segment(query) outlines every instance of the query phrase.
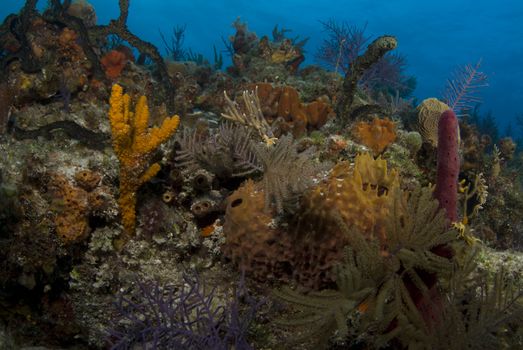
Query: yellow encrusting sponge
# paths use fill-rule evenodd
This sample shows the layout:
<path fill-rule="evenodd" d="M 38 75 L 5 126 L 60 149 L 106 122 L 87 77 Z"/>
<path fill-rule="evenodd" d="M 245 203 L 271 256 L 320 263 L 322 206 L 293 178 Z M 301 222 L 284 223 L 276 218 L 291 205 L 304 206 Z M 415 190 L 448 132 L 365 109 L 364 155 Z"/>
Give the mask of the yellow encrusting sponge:
<path fill-rule="evenodd" d="M 148 128 L 149 114 L 146 96 L 141 96 L 136 104 L 135 111 L 131 111 L 131 99 L 128 94 L 124 94 L 121 86 L 115 84 L 112 88 L 109 115 L 112 133 L 112 140 L 113 148 L 119 160 L 120 166 L 120 192 L 118 202 L 122 217 L 122 222 L 127 235 L 133 235 L 135 231 L 136 219 L 136 193 L 140 186 L 156 175 L 160 169 L 160 165 L 156 163 L 150 164 L 154 150 L 173 135 L 178 127 L 180 121 L 179 116 L 175 115 L 170 118 L 165 118 L 161 127 Z"/>

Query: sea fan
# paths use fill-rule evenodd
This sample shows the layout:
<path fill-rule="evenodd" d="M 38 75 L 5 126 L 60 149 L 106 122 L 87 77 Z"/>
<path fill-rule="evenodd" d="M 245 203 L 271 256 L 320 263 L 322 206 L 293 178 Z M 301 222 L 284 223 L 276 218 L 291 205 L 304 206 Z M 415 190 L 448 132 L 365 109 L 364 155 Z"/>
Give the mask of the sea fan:
<path fill-rule="evenodd" d="M 415 86 L 415 79 L 405 75 L 404 73 L 407 66 L 407 61 L 404 55 L 397 53 L 391 53 L 389 52 L 368 69 L 364 72 L 358 83 L 360 87 L 367 91 L 374 91 L 389 92 L 391 95 L 397 91 L 401 97 L 406 97 L 411 93 Z"/>
<path fill-rule="evenodd" d="M 486 73 L 479 71 L 481 60 L 479 60 L 475 66 L 468 64 L 458 69 L 454 74 L 453 78 L 447 80 L 447 87 L 444 96 L 445 103 L 454 111 L 468 110 L 471 109 L 474 104 L 481 101 L 477 94 L 480 88 L 488 86 Z"/>
<path fill-rule="evenodd" d="M 327 36 L 324 40 L 316 55 L 316 59 L 327 67 L 336 71 L 340 69 L 346 74 L 349 70 L 351 65 L 362 52 L 365 46 L 371 38 L 364 34 L 367 25 L 360 27 L 344 22 L 338 22 L 333 19 L 321 23 Z"/>
<path fill-rule="evenodd" d="M 256 312 L 264 301 L 256 301 L 250 296 L 246 294 L 243 275 L 230 302 L 223 305 L 217 298 L 215 288 L 207 289 L 205 285 L 197 275 L 193 274 L 184 274 L 183 278 L 184 286 L 180 288 L 166 285 L 161 285 L 157 282 L 145 282 L 137 280 L 137 290 L 130 294 L 121 294 L 117 299 L 115 305 L 118 315 L 113 322 L 114 326 L 108 330 L 112 350 L 123 350 L 139 348 L 155 350 L 166 349 L 211 350 L 226 350 L 230 349 L 245 350 L 253 349 L 246 340 L 248 328 L 255 316 Z M 247 311 L 240 312 L 240 300 L 247 302 Z"/>

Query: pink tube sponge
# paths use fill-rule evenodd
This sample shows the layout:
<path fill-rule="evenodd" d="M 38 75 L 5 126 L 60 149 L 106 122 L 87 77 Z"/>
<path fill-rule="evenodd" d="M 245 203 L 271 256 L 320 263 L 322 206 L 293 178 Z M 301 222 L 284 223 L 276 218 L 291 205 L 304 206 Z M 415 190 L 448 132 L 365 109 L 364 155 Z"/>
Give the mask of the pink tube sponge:
<path fill-rule="evenodd" d="M 455 114 L 452 110 L 447 110 L 440 116 L 438 128 L 437 170 L 436 188 L 433 196 L 439 201 L 440 208 L 445 208 L 447 217 L 450 222 L 458 222 L 457 202 L 458 184 L 458 177 L 460 168 L 459 155 L 459 127 L 458 120 Z"/>

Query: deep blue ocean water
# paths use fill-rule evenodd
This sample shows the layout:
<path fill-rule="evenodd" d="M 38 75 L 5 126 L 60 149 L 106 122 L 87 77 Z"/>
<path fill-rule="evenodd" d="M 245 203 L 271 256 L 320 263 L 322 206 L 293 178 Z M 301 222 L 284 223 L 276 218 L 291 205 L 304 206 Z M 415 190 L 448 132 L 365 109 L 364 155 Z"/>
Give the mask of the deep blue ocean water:
<path fill-rule="evenodd" d="M 474 64 L 482 58 L 482 71 L 489 76 L 489 86 L 481 91 L 482 112 L 491 111 L 499 123 L 502 135 L 507 124 L 519 114 L 523 114 L 523 0 L 448 0 L 432 1 L 398 0 L 354 0 L 350 1 L 316 0 L 249 1 L 235 0 L 217 1 L 195 0 L 131 0 L 130 13 L 128 23 L 130 29 L 142 38 L 156 44 L 162 52 L 163 46 L 159 31 L 169 35 L 175 25 L 187 25 L 185 46 L 205 55 L 212 61 L 214 44 L 217 48 L 224 48 L 222 39 L 234 34 L 231 24 L 238 17 L 260 36 L 269 35 L 276 24 L 293 30 L 289 36 L 310 37 L 306 47 L 307 64 L 314 64 L 314 54 L 325 36 L 320 21 L 331 19 L 348 22 L 360 26 L 367 25 L 366 33 L 374 37 L 384 34 L 395 35 L 399 40 L 398 52 L 406 56 L 408 63 L 408 73 L 417 77 L 417 86 L 414 95 L 420 99 L 442 96 L 446 81 L 457 67 L 467 64 Z M 99 24 L 105 23 L 118 16 L 118 0 L 89 0 L 96 9 Z M 23 6 L 24 0 L 1 0 L 0 18 L 17 11 Z M 522 137 L 523 130 L 515 128 L 518 137 Z M 39 6 L 44 8 L 47 2 L 40 0 Z"/>

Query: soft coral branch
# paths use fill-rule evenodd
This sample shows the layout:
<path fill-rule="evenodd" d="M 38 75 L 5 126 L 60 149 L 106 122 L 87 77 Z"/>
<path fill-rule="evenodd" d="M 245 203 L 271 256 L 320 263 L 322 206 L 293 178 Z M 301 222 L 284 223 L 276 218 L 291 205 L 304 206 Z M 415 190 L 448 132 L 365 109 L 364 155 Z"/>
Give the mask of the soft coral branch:
<path fill-rule="evenodd" d="M 232 349 L 241 350 L 253 350 L 247 340 L 249 327 L 255 318 L 256 313 L 266 300 L 257 300 L 247 292 L 243 273 L 229 300 L 225 301 L 218 295 L 216 286 L 209 286 L 194 270 L 183 274 L 182 286 L 165 285 L 155 281 L 144 281 L 137 278 L 135 282 L 136 288 L 133 292 L 125 292 L 118 295 L 114 305 L 115 316 L 107 330 L 111 350 L 142 349 L 161 350 L 159 349 L 224 350 Z"/>
<path fill-rule="evenodd" d="M 351 65 L 362 52 L 365 46 L 371 38 L 365 34 L 366 25 L 361 27 L 344 22 L 338 22 L 333 19 L 324 22 L 320 22 L 327 36 L 324 40 L 316 55 L 316 59 L 329 68 L 333 69 L 337 72 L 339 68 L 346 74 L 349 70 Z"/>
<path fill-rule="evenodd" d="M 469 109 L 473 106 L 472 105 L 481 101 L 477 94 L 479 89 L 483 87 L 488 86 L 486 74 L 480 71 L 479 70 L 481 63 L 481 58 L 475 66 L 468 64 L 455 71 L 453 79 L 448 79 L 446 91 L 444 95 L 444 99 L 451 109 L 455 111 Z"/>

